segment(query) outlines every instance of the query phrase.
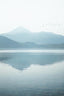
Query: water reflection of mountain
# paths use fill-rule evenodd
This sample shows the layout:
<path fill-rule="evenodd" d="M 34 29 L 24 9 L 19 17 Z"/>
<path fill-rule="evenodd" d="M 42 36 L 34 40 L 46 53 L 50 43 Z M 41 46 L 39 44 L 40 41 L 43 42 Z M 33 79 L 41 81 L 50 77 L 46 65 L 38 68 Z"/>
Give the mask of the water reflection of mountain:
<path fill-rule="evenodd" d="M 27 68 L 32 64 L 37 64 L 41 65 L 52 64 L 56 62 L 59 62 L 64 60 L 64 55 L 62 54 L 57 54 L 59 53 L 54 54 L 50 53 L 1 53 L 0 56 L 0 62 L 3 62 L 9 64 L 13 67 L 19 70 L 25 70 L 23 69 Z"/>

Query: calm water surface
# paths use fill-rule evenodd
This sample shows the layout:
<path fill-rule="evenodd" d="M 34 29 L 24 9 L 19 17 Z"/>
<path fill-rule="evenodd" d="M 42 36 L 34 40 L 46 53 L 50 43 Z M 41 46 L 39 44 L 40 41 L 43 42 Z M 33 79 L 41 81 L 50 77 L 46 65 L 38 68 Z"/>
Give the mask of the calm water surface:
<path fill-rule="evenodd" d="M 56 52 L 58 51 L 54 52 L 16 52 L 18 53 L 14 52 L 0 52 L 0 96 L 64 96 L 64 52 L 58 52 L 60 51 Z"/>

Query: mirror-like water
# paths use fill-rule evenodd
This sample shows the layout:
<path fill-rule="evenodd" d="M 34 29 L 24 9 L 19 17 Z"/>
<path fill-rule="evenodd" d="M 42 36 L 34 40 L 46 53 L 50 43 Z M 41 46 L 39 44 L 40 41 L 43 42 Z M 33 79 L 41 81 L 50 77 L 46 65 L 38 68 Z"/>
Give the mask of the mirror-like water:
<path fill-rule="evenodd" d="M 29 52 L 27 53 L 23 52 L 19 53 L 9 53 L 7 52 L 3 53 L 5 52 L 2 53 L 1 51 L 0 56 L 0 96 L 64 96 L 64 53 L 47 53 L 44 52 L 40 53 L 42 52 L 38 53 L 40 52 L 33 53 Z"/>

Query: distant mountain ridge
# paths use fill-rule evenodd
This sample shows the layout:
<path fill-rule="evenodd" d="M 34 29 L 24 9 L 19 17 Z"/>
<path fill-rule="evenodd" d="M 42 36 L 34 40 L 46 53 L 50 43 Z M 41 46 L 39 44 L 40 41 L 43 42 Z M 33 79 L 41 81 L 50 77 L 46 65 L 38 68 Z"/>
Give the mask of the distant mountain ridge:
<path fill-rule="evenodd" d="M 21 44 L 8 38 L 3 36 L 0 36 L 0 48 L 17 48 L 21 47 Z"/>
<path fill-rule="evenodd" d="M 42 45 L 44 44 L 38 44 L 31 42 L 20 43 L 12 40 L 6 37 L 2 36 L 0 36 L 0 49 L 16 49 L 20 48 L 21 49 L 64 49 L 64 44 L 48 44 Z"/>
<path fill-rule="evenodd" d="M 32 42 L 36 44 L 63 44 L 64 42 L 64 36 L 56 34 L 49 32 L 31 32 L 28 30 L 24 28 L 20 27 L 8 33 L 2 34 L 2 35 L 7 37 L 13 40 L 21 43 Z"/>
<path fill-rule="evenodd" d="M 18 49 L 16 48 L 27 49 L 64 49 L 64 36 L 52 33 L 48 32 L 33 32 L 35 33 L 28 31 L 30 30 L 28 30 L 24 28 L 19 27 L 19 28 L 16 29 L 8 33 L 2 34 L 0 36 L 0 49 L 4 48 L 2 49 L 6 49 L 5 48 L 9 49 L 7 48 L 12 49 L 10 48 L 14 49 L 12 48 Z"/>

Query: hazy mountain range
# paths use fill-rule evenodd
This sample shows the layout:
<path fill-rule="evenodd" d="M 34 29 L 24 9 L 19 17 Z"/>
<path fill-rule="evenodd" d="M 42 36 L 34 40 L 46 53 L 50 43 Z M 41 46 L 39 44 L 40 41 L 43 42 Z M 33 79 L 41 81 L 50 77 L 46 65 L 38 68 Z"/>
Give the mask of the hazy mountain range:
<path fill-rule="evenodd" d="M 20 27 L 18 27 L 18 28 L 10 32 L 3 34 L 5 36 L 15 41 L 23 43 L 26 42 L 32 42 L 38 44 L 59 44 L 64 43 L 64 36 L 56 34 L 49 32 L 31 32 L 28 30 L 24 28 Z"/>
<path fill-rule="evenodd" d="M 1 34 L 0 39 L 0 48 L 64 48 L 64 36 L 56 34 L 49 32 L 31 32 L 28 30 L 24 28 L 20 27 L 16 28 L 16 29 L 12 31 L 7 33 Z"/>
<path fill-rule="evenodd" d="M 3 36 L 0 36 L 0 48 L 17 48 L 21 47 L 21 44 L 8 38 Z"/>

